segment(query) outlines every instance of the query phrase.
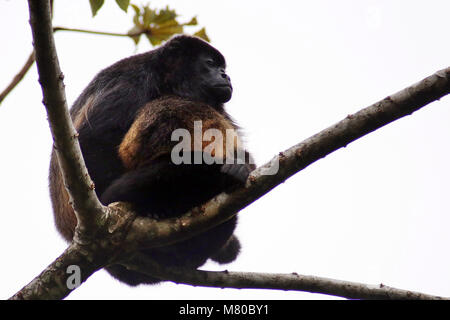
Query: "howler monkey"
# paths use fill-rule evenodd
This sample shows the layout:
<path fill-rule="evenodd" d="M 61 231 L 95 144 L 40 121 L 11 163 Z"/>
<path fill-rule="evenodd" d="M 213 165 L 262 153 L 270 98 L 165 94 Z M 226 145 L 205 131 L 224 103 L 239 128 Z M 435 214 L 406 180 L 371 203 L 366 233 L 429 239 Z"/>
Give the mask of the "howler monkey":
<path fill-rule="evenodd" d="M 159 48 L 121 60 L 97 74 L 70 109 L 74 125 L 78 132 L 81 149 L 89 172 L 94 182 L 99 199 L 105 205 L 118 201 L 130 202 L 138 214 L 158 219 L 180 216 L 193 207 L 200 205 L 221 192 L 228 190 L 237 184 L 243 183 L 254 168 L 248 152 L 244 150 L 239 139 L 239 129 L 224 109 L 224 103 L 231 99 L 232 89 L 230 79 L 225 72 L 225 59 L 220 52 L 199 38 L 187 36 L 176 36 Z M 235 216 L 226 222 L 188 240 L 165 247 L 154 248 L 142 251 L 163 265 L 197 268 L 205 263 L 209 258 L 220 263 L 232 262 L 239 253 L 240 245 L 233 233 L 237 220 Z M 50 191 L 56 226 L 61 235 L 68 241 L 72 240 L 76 224 L 76 219 L 63 183 L 55 152 L 52 151 L 50 168 Z M 159 280 L 138 272 L 129 270 L 120 265 L 110 265 L 105 268 L 114 277 L 130 285 L 145 283 L 155 283 Z M 177 130 L 189 136 L 184 142 L 182 152 L 174 152 L 180 145 L 179 136 L 172 134 Z M 200 143 L 195 139 L 200 131 Z M 205 138 L 208 131 L 213 137 Z"/>

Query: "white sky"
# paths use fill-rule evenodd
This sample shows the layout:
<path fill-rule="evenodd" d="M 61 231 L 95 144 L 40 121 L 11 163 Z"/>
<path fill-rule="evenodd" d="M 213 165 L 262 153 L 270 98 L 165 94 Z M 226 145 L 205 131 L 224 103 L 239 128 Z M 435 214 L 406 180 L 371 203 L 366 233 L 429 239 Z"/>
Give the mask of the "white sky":
<path fill-rule="evenodd" d="M 383 283 L 390 286 L 450 297 L 450 259 L 448 254 L 450 221 L 450 97 L 445 97 L 421 110 L 357 141 L 310 166 L 240 213 L 240 223 L 237 230 L 243 249 L 237 261 L 224 267 L 213 263 L 206 264 L 202 269 L 221 270 L 299 273 L 374 284 Z M 225 55 L 235 91 L 227 109 L 246 130 L 249 148 L 255 154 L 258 164 L 266 162 L 279 152 L 353 113 L 449 65 L 450 1 L 400 1 L 324 1 L 190 1 L 174 0 L 169 3 L 187 21 L 196 14 L 201 25 L 205 26 L 214 46 Z M 0 280 L 0 298 L 6 299 L 30 281 L 63 251 L 66 245 L 54 228 L 47 185 L 48 162 L 52 142 L 34 66 L 27 76 L 0 106 L 0 222 L 1 265 Z M 304 293 L 264 290 L 213 289 L 170 284 L 130 288 L 113 279 L 105 271 L 99 271 L 67 298 L 69 299 L 329 299 L 329 296 Z M 128 39 L 63 32 L 58 32 L 56 41 L 61 67 L 64 73 L 68 103 L 72 103 L 99 70 L 122 58 L 135 53 L 134 43 Z M 0 67 L 0 91 L 4 88 L 24 63 L 31 50 L 31 35 L 26 1 L 0 0 L 0 40 L 2 44 Z M 54 24 L 62 26 L 125 33 L 131 26 L 131 12 L 126 16 L 112 1 L 108 1 L 93 20 L 87 1 L 56 0 Z M 147 51 L 151 47 L 143 40 L 137 52 Z M 154 1 L 152 7 L 164 7 L 169 1 Z"/>

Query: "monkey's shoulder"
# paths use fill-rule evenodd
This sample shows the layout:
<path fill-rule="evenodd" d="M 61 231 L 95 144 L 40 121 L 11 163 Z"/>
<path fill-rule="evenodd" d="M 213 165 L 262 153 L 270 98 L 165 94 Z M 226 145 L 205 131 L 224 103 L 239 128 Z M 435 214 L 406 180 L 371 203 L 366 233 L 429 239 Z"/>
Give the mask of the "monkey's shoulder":
<path fill-rule="evenodd" d="M 169 154 L 178 141 L 173 139 L 173 135 L 176 130 L 183 130 L 183 133 L 188 133 L 192 139 L 197 132 L 203 136 L 207 130 L 212 129 L 220 131 L 225 137 L 227 130 L 237 131 L 237 127 L 226 113 L 222 110 L 217 110 L 205 103 L 191 100 L 175 96 L 164 96 L 148 103 L 141 107 L 134 122 L 124 137 L 119 147 L 119 156 L 125 166 L 130 169 L 142 166 L 142 163 Z"/>

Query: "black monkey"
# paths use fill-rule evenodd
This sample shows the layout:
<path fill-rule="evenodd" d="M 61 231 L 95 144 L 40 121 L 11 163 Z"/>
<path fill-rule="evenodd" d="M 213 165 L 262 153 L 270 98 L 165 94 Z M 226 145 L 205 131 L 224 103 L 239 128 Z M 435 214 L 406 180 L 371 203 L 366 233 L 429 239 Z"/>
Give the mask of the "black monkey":
<path fill-rule="evenodd" d="M 91 82 L 76 101 L 71 109 L 71 117 L 78 132 L 82 152 L 89 172 L 96 186 L 96 192 L 103 205 L 118 201 L 130 202 L 138 214 L 159 219 L 178 216 L 203 203 L 219 193 L 245 181 L 249 173 L 255 168 L 248 152 L 244 151 L 245 160 L 240 162 L 235 157 L 243 151 L 239 140 L 238 127 L 224 110 L 223 104 L 231 98 L 232 90 L 230 79 L 225 72 L 225 60 L 221 53 L 200 38 L 178 35 L 162 46 L 149 52 L 124 59 L 101 71 Z M 209 258 L 220 263 L 232 262 L 239 253 L 240 245 L 236 237 L 232 235 L 238 219 L 234 217 L 225 223 L 183 242 L 168 246 L 143 251 L 164 265 L 198 268 Z M 50 167 L 50 192 L 57 229 L 68 242 L 72 240 L 76 224 L 76 219 L 63 183 L 55 152 L 53 150 Z M 194 121 L 201 121 L 203 133 L 210 129 L 217 129 L 224 136 L 223 147 L 211 149 L 208 141 L 196 145 L 193 141 L 185 151 L 191 160 L 211 156 L 220 161 L 210 164 L 174 163 L 171 152 L 178 141 L 172 141 L 171 136 L 175 129 L 184 129 L 194 137 Z M 131 271 L 120 265 L 111 265 L 105 269 L 116 278 L 130 285 L 145 283 L 155 283 L 159 280 L 137 272 Z M 230 130 L 238 136 L 230 141 L 226 133 Z M 224 147 L 228 144 L 232 146 L 232 154 Z"/>

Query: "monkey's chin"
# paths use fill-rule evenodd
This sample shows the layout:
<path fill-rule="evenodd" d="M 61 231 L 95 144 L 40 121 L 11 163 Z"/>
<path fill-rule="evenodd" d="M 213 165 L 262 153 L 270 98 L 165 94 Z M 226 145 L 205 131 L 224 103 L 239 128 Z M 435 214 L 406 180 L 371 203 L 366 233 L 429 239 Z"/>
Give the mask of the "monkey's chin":
<path fill-rule="evenodd" d="M 231 99 L 233 91 L 231 87 L 227 86 L 221 86 L 219 87 L 215 87 L 214 90 L 214 95 L 219 102 L 222 103 L 228 102 Z"/>

